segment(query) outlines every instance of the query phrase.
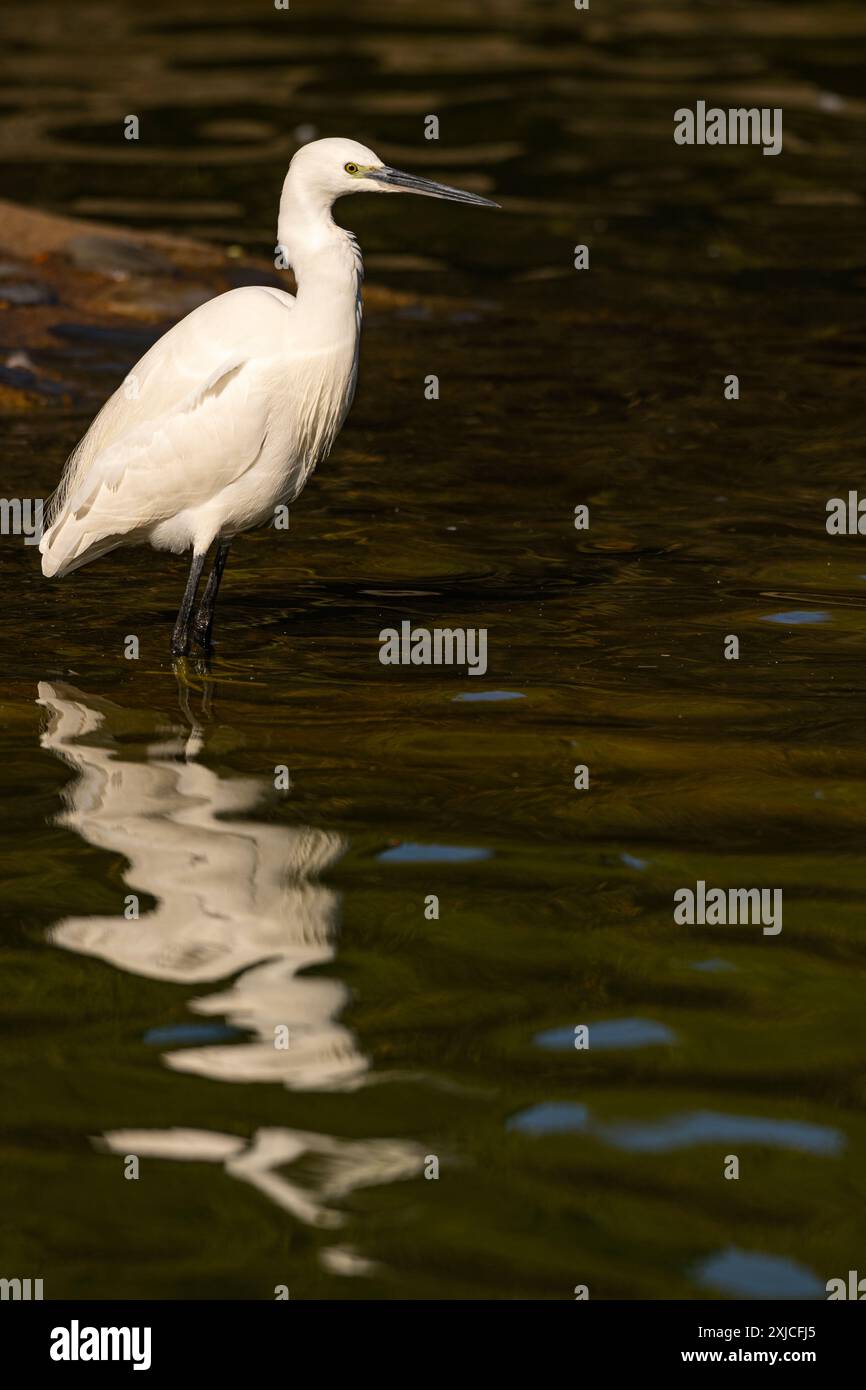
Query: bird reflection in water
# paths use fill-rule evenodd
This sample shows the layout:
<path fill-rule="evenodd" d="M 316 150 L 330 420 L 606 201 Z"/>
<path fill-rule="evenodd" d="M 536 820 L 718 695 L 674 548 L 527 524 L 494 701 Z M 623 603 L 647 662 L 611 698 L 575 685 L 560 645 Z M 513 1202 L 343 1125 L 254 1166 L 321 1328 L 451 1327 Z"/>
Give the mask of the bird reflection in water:
<path fill-rule="evenodd" d="M 63 791 L 65 809 L 56 822 L 91 844 L 125 858 L 128 889 L 156 900 L 136 921 L 125 918 L 121 902 L 117 916 L 66 917 L 50 928 L 49 941 L 63 948 L 97 957 L 117 967 L 149 978 L 196 986 L 232 982 L 188 1001 L 192 1012 L 224 1019 L 247 1034 L 246 1041 L 183 1048 L 163 1054 L 169 1067 L 228 1083 L 276 1082 L 294 1090 L 356 1089 L 370 1069 L 351 1032 L 337 1021 L 349 997 L 341 981 L 301 973 L 334 959 L 338 895 L 318 878 L 339 859 L 347 844 L 339 835 L 309 826 L 284 827 L 238 818 L 262 799 L 269 785 L 265 779 L 221 776 L 197 760 L 203 737 L 198 723 L 148 745 L 145 758 L 129 756 L 121 741 L 132 716 L 115 703 L 86 695 L 69 685 L 42 683 L 37 701 L 49 715 L 40 743 L 70 766 L 77 776 Z M 222 1162 L 230 1176 L 249 1182 L 301 1221 L 323 1226 L 340 1224 L 340 1215 L 325 1205 L 360 1187 L 419 1175 L 423 1150 L 399 1140 L 346 1141 L 287 1128 L 258 1129 L 249 1142 L 236 1136 L 180 1129 L 114 1132 L 95 1141 L 101 1149 L 174 1159 Z M 365 1273 L 365 1261 L 335 1247 L 325 1261 L 338 1273 Z M 299 1185 L 277 1170 L 306 1155 L 317 1175 Z M 289 1047 L 275 1046 L 279 1029 L 288 1029 Z"/>

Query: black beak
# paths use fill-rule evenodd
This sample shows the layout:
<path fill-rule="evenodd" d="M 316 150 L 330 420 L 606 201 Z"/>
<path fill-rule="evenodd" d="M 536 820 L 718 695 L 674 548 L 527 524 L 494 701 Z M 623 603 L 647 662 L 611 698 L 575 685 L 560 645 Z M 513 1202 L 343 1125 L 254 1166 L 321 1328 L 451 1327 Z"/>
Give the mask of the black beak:
<path fill-rule="evenodd" d="M 500 207 L 497 203 L 483 197 L 428 180 L 387 166 L 377 169 L 369 170 L 365 177 L 380 183 L 389 189 L 412 192 L 420 195 L 474 205 L 492 207 Z"/>

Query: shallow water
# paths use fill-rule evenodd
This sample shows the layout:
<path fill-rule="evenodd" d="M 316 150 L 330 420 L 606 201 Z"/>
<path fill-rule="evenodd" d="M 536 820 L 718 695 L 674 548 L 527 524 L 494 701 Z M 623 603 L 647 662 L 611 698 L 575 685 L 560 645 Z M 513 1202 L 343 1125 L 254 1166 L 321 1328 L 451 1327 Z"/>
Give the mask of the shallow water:
<path fill-rule="evenodd" d="M 44 1278 L 46 1297 L 269 1298 L 280 1284 L 295 1298 L 569 1298 L 584 1283 L 593 1298 L 822 1297 L 826 1280 L 862 1266 L 864 1243 L 864 635 L 866 559 L 861 538 L 827 536 L 825 504 L 861 482 L 863 299 L 863 10 L 855 5 L 617 3 L 581 15 L 562 3 L 322 4 L 252 17 L 247 4 L 155 0 L 145 9 L 101 3 L 2 14 L 0 39 L 13 64 L 0 112 L 0 159 L 6 196 L 49 210 L 195 234 L 270 255 L 279 183 L 302 126 L 357 136 L 397 163 L 497 196 L 503 212 L 359 198 L 339 211 L 365 248 L 368 280 L 411 295 L 405 306 L 369 314 L 357 402 L 333 454 L 292 512 L 290 533 L 256 533 L 236 545 L 223 586 L 212 672 L 172 667 L 166 644 L 185 575 L 180 559 L 122 550 L 56 586 L 41 579 L 35 549 L 5 536 L 1 737 L 4 780 L 2 1275 Z M 70 447 L 153 334 L 79 332 L 74 324 L 34 360 L 71 384 L 66 396 L 4 419 L 3 495 L 47 495 Z M 672 111 L 695 101 L 784 107 L 785 152 L 674 146 Z M 381 666 L 378 632 L 402 622 L 489 629 L 487 675 Z M 785 928 L 675 925 L 672 894 L 696 884 L 783 889 Z M 133 151 L 118 130 L 131 110 L 147 135 Z M 422 139 L 429 112 L 442 118 L 439 144 Z M 578 242 L 590 244 L 590 272 L 571 266 Z M 740 376 L 740 401 L 722 399 L 728 372 Z M 574 765 L 589 765 L 590 790 L 574 790 Z M 740 1156 L 740 1181 L 724 1180 L 726 1155 Z M 726 635 L 740 636 L 740 660 L 723 659 Z M 440 376 L 440 400 L 423 399 L 427 374 Z M 576 505 L 590 506 L 590 530 L 574 530 Z M 140 659 L 124 659 L 126 635 L 139 635 Z M 124 1181 L 124 1156 L 135 1154 L 141 1177 Z M 569 1039 L 588 1024 L 588 1051 Z"/>

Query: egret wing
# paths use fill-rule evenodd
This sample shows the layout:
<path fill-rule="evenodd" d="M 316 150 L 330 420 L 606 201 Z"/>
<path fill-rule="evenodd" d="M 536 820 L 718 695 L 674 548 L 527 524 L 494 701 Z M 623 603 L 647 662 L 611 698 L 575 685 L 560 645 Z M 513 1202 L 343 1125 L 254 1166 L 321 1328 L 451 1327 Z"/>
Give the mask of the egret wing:
<path fill-rule="evenodd" d="M 46 574 L 73 568 L 136 532 L 206 502 L 246 471 L 257 460 L 267 433 L 274 395 L 275 360 L 285 344 L 293 298 L 265 287 L 245 287 L 206 302 L 169 331 L 148 351 L 105 405 L 70 458 L 48 512 L 49 527 L 41 543 Z"/>

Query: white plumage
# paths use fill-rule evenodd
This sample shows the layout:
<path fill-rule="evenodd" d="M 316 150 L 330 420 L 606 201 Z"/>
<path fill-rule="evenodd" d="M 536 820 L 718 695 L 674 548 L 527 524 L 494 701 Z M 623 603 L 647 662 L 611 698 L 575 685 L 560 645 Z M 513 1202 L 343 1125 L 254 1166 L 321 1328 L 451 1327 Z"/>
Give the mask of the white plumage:
<path fill-rule="evenodd" d="M 333 222 L 330 209 L 338 196 L 363 191 L 409 191 L 477 204 L 486 200 L 388 168 L 372 151 L 348 139 L 324 139 L 303 147 L 293 159 L 282 189 L 277 239 L 296 275 L 297 297 L 269 287 L 238 288 L 203 304 L 170 330 L 144 355 L 100 412 L 70 458 L 49 509 L 48 525 L 40 544 L 43 574 L 60 577 L 122 544 L 144 543 L 177 552 L 192 548 L 193 562 L 172 645 L 175 652 L 188 651 L 193 606 L 205 556 L 216 539 L 220 549 L 193 633 L 206 646 L 222 567 L 233 535 L 270 520 L 277 505 L 296 499 L 316 464 L 327 455 L 351 405 L 356 381 L 361 318 L 362 260 L 353 236 Z"/>

